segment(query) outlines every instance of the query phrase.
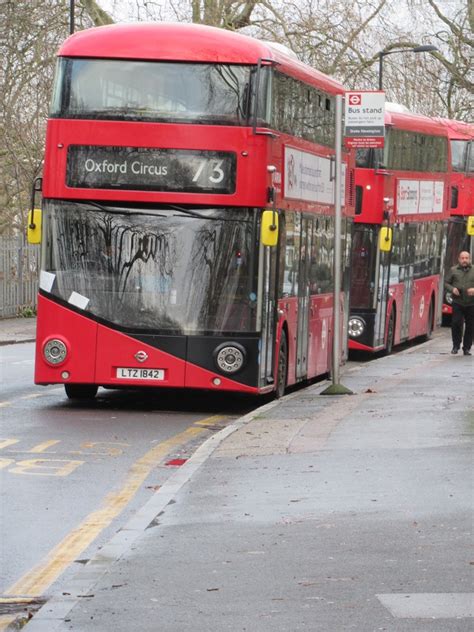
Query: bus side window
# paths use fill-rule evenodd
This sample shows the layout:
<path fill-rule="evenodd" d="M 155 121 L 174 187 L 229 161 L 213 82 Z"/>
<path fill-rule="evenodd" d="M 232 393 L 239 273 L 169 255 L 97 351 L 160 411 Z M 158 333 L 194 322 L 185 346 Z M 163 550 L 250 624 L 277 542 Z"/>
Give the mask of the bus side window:
<path fill-rule="evenodd" d="M 285 281 L 286 273 L 286 245 L 287 241 L 286 234 L 286 217 L 283 212 L 279 217 L 279 223 L 280 227 L 279 234 L 279 268 L 278 291 L 278 298 L 286 295 Z"/>
<path fill-rule="evenodd" d="M 472 140 L 469 144 L 469 155 L 467 163 L 467 167 L 466 171 L 469 173 L 474 173 L 474 143 Z"/>
<path fill-rule="evenodd" d="M 455 210 L 458 206 L 458 195 L 459 191 L 457 186 L 452 186 L 451 191 L 451 208 Z"/>
<path fill-rule="evenodd" d="M 283 293 L 284 296 L 297 296 L 298 290 L 299 248 L 300 250 L 300 234 L 301 226 L 298 214 L 293 212 L 288 212 L 286 215 L 286 240 L 284 262 Z"/>

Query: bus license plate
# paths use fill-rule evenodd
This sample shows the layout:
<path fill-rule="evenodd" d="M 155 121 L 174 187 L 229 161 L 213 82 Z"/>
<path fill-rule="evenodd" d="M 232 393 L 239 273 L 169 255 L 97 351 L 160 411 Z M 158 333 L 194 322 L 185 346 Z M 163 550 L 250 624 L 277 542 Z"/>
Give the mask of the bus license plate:
<path fill-rule="evenodd" d="M 118 367 L 116 370 L 116 376 L 118 379 L 155 380 L 164 380 L 164 370 L 160 369 L 142 368 L 130 368 Z"/>

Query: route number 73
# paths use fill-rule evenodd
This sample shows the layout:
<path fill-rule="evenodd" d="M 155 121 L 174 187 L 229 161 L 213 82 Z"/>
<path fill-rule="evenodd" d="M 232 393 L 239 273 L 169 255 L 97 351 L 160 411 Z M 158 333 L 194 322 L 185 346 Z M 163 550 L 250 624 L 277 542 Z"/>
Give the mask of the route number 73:
<path fill-rule="evenodd" d="M 210 164 L 212 169 L 211 173 L 208 177 L 209 181 L 215 184 L 221 183 L 224 179 L 224 172 L 222 168 L 223 160 L 213 160 L 209 161 L 205 160 L 201 160 L 198 168 L 193 178 L 193 182 L 197 182 L 203 173 L 204 169 Z"/>

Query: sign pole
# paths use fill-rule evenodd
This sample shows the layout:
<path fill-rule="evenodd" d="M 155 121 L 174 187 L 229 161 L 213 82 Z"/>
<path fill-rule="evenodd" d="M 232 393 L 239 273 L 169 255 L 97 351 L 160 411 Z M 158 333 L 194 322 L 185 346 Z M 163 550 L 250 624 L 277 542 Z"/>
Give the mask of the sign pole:
<path fill-rule="evenodd" d="M 74 34 L 75 30 L 75 19 L 74 21 L 75 15 L 75 0 L 70 0 L 69 13 L 69 28 L 70 34 Z"/>
<path fill-rule="evenodd" d="M 335 214 L 334 257 L 334 284 L 333 307 L 333 347 L 332 370 L 332 385 L 323 391 L 321 395 L 331 395 L 352 394 L 352 391 L 340 383 L 341 334 L 341 311 L 340 307 L 341 279 L 341 236 L 342 206 L 341 200 L 342 168 L 342 95 L 337 95 L 336 100 L 335 153 Z"/>

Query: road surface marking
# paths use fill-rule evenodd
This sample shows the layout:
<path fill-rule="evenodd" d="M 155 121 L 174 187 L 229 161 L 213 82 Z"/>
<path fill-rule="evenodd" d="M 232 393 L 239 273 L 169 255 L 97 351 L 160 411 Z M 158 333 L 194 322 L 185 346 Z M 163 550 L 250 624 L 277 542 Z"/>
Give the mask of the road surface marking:
<path fill-rule="evenodd" d="M 9 628 L 9 625 L 16 621 L 18 626 L 13 629 L 19 629 L 24 626 L 16 620 L 20 619 L 25 621 L 29 612 L 34 613 L 44 602 L 44 600 L 38 601 L 33 598 L 15 597 L 7 598 L 9 597 L 0 597 L 0 609 L 3 606 L 11 606 L 14 611 L 16 606 L 17 612 L 12 611 L 11 613 L 0 615 L 0 632 L 14 628 Z M 33 608 L 30 604 L 37 607 Z"/>
<path fill-rule="evenodd" d="M 194 425 L 196 426 L 200 426 L 205 427 L 212 426 L 227 418 L 228 417 L 220 415 L 216 415 L 208 418 L 204 420 L 195 422 Z"/>
<path fill-rule="evenodd" d="M 53 459 L 29 459 L 15 462 L 13 467 L 8 470 L 8 473 L 37 476 L 67 476 L 80 466 L 84 464 L 84 461 L 75 460 Z"/>
<path fill-rule="evenodd" d="M 113 520 L 119 515 L 135 494 L 146 479 L 150 472 L 175 448 L 205 432 L 205 428 L 190 427 L 183 432 L 157 445 L 132 465 L 124 484 L 118 492 L 112 492 L 106 496 L 101 508 L 91 513 L 55 547 L 46 556 L 38 565 L 28 572 L 4 592 L 5 596 L 14 595 L 21 595 L 34 597 L 42 595 L 49 586 L 64 572 Z"/>
<path fill-rule="evenodd" d="M 449 619 L 470 618 L 474 617 L 474 593 L 424 593 L 402 594 L 380 594 L 376 595 L 379 600 L 391 613 L 395 618 L 440 619 Z"/>
<path fill-rule="evenodd" d="M 15 621 L 16 617 L 16 614 L 15 616 L 9 615 L 0 615 L 0 632 L 2 632 L 7 629 L 9 625 Z"/>
<path fill-rule="evenodd" d="M 125 448 L 130 447 L 130 444 L 122 442 L 92 442 L 85 442 L 80 445 L 81 450 L 75 451 L 70 451 L 69 454 L 84 454 L 89 455 L 112 456 L 119 456 L 123 453 Z M 93 448 L 98 448 L 98 451 L 92 451 Z M 120 447 L 114 447 L 116 446 L 122 446 Z"/>
<path fill-rule="evenodd" d="M 30 453 L 44 453 L 47 449 L 48 448 L 61 442 L 59 441 L 61 440 L 50 440 L 41 443 L 29 450 Z"/>
<path fill-rule="evenodd" d="M 17 439 L 3 439 L 5 440 L 0 440 L 0 450 L 1 450 L 11 445 L 13 445 L 17 443 L 21 440 Z"/>

